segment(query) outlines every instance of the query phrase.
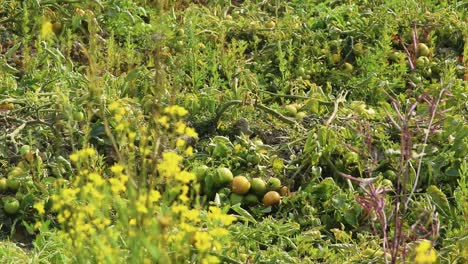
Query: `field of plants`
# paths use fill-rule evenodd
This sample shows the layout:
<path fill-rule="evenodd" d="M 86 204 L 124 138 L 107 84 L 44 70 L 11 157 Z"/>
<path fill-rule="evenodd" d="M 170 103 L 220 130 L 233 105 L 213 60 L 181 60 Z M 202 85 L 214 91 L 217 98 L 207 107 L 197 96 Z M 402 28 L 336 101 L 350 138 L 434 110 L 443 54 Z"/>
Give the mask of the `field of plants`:
<path fill-rule="evenodd" d="M 193 0 L 1 0 L 0 5 L 0 263 L 234 263 L 468 263 L 468 1 L 422 0 L 289 0 Z"/>

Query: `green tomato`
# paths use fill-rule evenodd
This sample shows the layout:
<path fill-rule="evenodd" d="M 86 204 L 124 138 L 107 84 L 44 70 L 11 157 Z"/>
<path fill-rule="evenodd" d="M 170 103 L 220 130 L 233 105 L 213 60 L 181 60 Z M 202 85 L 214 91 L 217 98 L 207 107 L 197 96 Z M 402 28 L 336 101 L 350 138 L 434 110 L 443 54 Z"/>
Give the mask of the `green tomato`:
<path fill-rule="evenodd" d="M 330 58 L 330 62 L 334 64 L 338 64 L 341 60 L 341 55 L 339 54 L 332 54 Z"/>
<path fill-rule="evenodd" d="M 6 199 L 4 202 L 4 206 L 3 208 L 6 213 L 12 215 L 17 213 L 19 209 L 20 205 L 20 204 L 18 200 L 14 198 L 9 198 L 11 199 Z"/>
<path fill-rule="evenodd" d="M 209 167 L 206 165 L 201 165 L 193 168 L 192 171 L 196 176 L 197 177 L 197 181 L 202 181 L 206 175 L 207 171 L 208 173 Z"/>
<path fill-rule="evenodd" d="M 248 194 L 244 197 L 244 201 L 249 205 L 253 205 L 259 203 L 258 197 L 254 194 Z"/>
<path fill-rule="evenodd" d="M 233 175 L 230 169 L 229 169 L 225 167 L 218 167 L 216 171 L 215 183 L 219 186 L 225 185 L 231 183 L 233 179 Z"/>
<path fill-rule="evenodd" d="M 295 117 L 297 113 L 297 107 L 296 109 L 295 105 L 289 104 L 291 105 L 286 105 L 285 108 L 284 107 L 287 116 Z"/>
<path fill-rule="evenodd" d="M 251 187 L 250 191 L 256 195 L 258 196 L 262 196 L 266 193 L 267 189 L 267 185 L 265 181 L 263 179 L 259 178 L 253 178 L 251 181 Z"/>
<path fill-rule="evenodd" d="M 0 191 L 4 191 L 7 190 L 8 186 L 7 183 L 7 179 L 5 178 L 1 178 L 0 181 Z"/>
<path fill-rule="evenodd" d="M 394 62 L 396 62 L 400 61 L 403 57 L 403 53 L 396 51 L 389 53 L 389 59 Z"/>
<path fill-rule="evenodd" d="M 430 52 L 430 51 L 427 45 L 423 43 L 418 43 L 417 48 L 417 52 L 419 56 L 428 56 Z"/>
<path fill-rule="evenodd" d="M 80 111 L 75 112 L 73 114 L 73 118 L 74 120 L 79 122 L 84 120 L 84 113 Z"/>
<path fill-rule="evenodd" d="M 364 47 L 363 43 L 359 42 L 355 44 L 353 48 L 354 49 L 354 53 L 358 56 L 362 55 L 363 53 L 364 55 Z"/>
<path fill-rule="evenodd" d="M 302 111 L 300 112 L 298 112 L 295 117 L 297 117 L 295 118 L 299 121 L 302 121 L 307 115 L 307 113 Z"/>
<path fill-rule="evenodd" d="M 29 145 L 23 145 L 20 149 L 20 153 L 22 157 L 23 155 L 23 157 L 28 153 L 32 150 L 31 149 Z"/>
<path fill-rule="evenodd" d="M 177 36 L 184 36 L 185 34 L 185 30 L 183 28 L 179 28 L 177 31 Z"/>
<path fill-rule="evenodd" d="M 280 179 L 273 177 L 271 177 L 267 182 L 267 186 L 268 190 L 273 191 L 279 191 L 281 187 L 281 183 Z"/>
<path fill-rule="evenodd" d="M 20 167 L 16 167 L 7 175 L 10 177 L 15 177 L 22 176 L 24 173 L 23 169 Z"/>
<path fill-rule="evenodd" d="M 275 28 L 276 24 L 274 21 L 270 20 L 271 21 L 266 22 L 264 26 L 266 27 L 264 28 L 271 29 Z"/>
<path fill-rule="evenodd" d="M 421 56 L 417 58 L 416 63 L 417 66 L 423 67 L 427 65 L 429 65 L 429 61 L 428 57 L 424 56 Z"/>
<path fill-rule="evenodd" d="M 354 68 L 353 65 L 347 62 L 343 64 L 343 70 L 346 72 L 350 73 L 352 72 Z"/>
<path fill-rule="evenodd" d="M 20 185 L 20 181 L 19 180 L 12 177 L 9 177 L 7 180 L 7 185 L 8 189 L 15 191 L 19 189 Z"/>
<path fill-rule="evenodd" d="M 15 197 L 18 201 L 22 201 L 25 195 L 26 194 L 24 194 L 21 192 L 17 192 L 15 195 Z"/>

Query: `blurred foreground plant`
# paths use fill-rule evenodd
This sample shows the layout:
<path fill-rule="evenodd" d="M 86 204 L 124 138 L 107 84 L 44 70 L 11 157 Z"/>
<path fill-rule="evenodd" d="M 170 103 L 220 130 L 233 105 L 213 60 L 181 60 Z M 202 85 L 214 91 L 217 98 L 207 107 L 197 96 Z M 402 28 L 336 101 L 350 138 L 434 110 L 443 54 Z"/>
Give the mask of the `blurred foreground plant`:
<path fill-rule="evenodd" d="M 182 163 L 185 157 L 192 155 L 192 147 L 187 144 L 184 138 L 197 138 L 196 132 L 184 123 L 182 118 L 189 112 L 178 106 L 171 106 L 164 109 L 163 113 L 147 121 L 133 112 L 121 102 L 114 102 L 107 108 L 111 114 L 109 118 L 109 128 L 115 137 L 119 160 L 114 165 L 107 165 L 97 151 L 90 146 L 70 154 L 70 160 L 75 164 L 76 172 L 69 185 L 62 188 L 52 197 L 50 209 L 61 227 L 59 234 L 73 262 L 124 263 L 178 263 L 191 259 L 201 263 L 215 263 L 231 259 L 221 255 L 230 245 L 229 232 L 225 228 L 237 219 L 224 213 L 221 208 L 212 205 L 207 209 L 194 198 L 197 194 L 199 188 L 194 174 L 184 169 Z M 43 204 L 39 203 L 34 206 L 43 216 L 45 212 Z M 37 222 L 36 227 L 41 227 L 45 222 Z M 130 126 L 129 119 L 138 126 Z"/>

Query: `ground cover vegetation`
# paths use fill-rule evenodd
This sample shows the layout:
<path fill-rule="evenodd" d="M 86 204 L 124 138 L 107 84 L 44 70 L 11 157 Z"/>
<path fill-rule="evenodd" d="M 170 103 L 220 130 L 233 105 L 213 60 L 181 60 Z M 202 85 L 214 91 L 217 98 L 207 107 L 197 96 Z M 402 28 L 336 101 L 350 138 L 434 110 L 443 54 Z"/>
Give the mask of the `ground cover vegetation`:
<path fill-rule="evenodd" d="M 36 0 L 32 1 L 2 0 L 0 6 L 0 258 L 4 263 L 468 263 L 468 191 L 467 136 L 468 22 L 466 1 L 419 0 L 403 1 L 280 0 L 252 1 Z"/>

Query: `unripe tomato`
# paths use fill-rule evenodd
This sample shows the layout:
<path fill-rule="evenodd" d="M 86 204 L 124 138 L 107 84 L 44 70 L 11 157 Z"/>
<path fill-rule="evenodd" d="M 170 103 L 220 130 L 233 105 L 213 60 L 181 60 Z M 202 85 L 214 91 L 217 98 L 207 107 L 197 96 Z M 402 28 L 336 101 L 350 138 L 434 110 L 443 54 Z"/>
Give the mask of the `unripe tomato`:
<path fill-rule="evenodd" d="M 4 191 L 7 190 L 8 186 L 7 183 L 7 179 L 5 178 L 1 178 L 0 181 L 0 191 Z"/>
<path fill-rule="evenodd" d="M 11 199 L 6 199 L 4 202 L 4 206 L 3 208 L 6 213 L 12 215 L 17 213 L 19 209 L 20 205 L 20 204 L 18 200 L 14 198 L 9 198 Z"/>
<path fill-rule="evenodd" d="M 430 51 L 427 45 L 423 43 L 418 43 L 417 48 L 417 52 L 419 56 L 428 56 L 430 52 Z"/>
<path fill-rule="evenodd" d="M 343 68 L 345 72 L 351 73 L 353 70 L 354 69 L 353 65 L 347 62 L 343 64 Z"/>
<path fill-rule="evenodd" d="M 73 118 L 74 120 L 79 122 L 84 120 L 84 113 L 80 111 L 76 111 L 78 112 L 73 112 Z"/>
<path fill-rule="evenodd" d="M 31 147 L 28 145 L 23 145 L 20 149 L 20 153 L 22 157 L 23 155 L 23 157 L 28 153 L 31 151 Z"/>
<path fill-rule="evenodd" d="M 271 29 L 275 28 L 276 24 L 274 21 L 270 20 L 271 21 L 266 22 L 264 26 L 266 27 L 264 28 Z"/>
<path fill-rule="evenodd" d="M 9 177 L 7 180 L 7 185 L 8 189 L 15 191 L 19 189 L 20 185 L 20 181 L 19 180 L 12 177 Z"/>

